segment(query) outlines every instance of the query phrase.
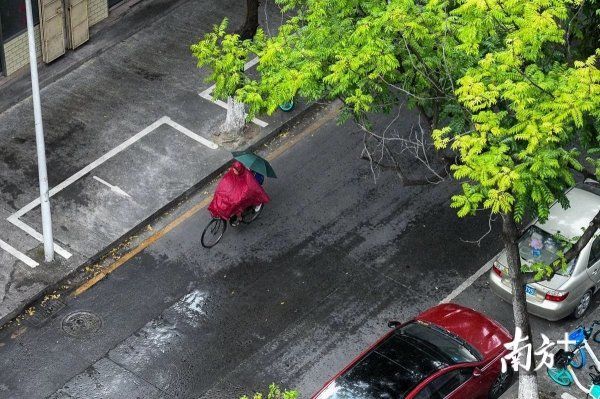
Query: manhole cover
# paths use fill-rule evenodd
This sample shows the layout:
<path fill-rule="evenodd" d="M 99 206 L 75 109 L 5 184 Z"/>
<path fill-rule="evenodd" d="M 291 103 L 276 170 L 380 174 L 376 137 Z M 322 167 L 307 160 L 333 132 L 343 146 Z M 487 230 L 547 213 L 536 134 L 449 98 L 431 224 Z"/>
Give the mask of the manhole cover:
<path fill-rule="evenodd" d="M 84 311 L 79 311 L 70 314 L 65 317 L 62 322 L 62 328 L 64 332 L 73 337 L 86 337 L 98 331 L 102 325 L 102 321 L 100 317 L 90 312 Z"/>

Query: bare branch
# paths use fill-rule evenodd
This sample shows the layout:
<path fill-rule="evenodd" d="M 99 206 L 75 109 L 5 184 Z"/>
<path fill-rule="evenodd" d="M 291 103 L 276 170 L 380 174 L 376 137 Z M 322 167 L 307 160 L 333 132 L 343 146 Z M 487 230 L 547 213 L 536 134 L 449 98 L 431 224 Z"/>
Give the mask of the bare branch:
<path fill-rule="evenodd" d="M 475 240 L 464 240 L 460 238 L 459 237 L 460 241 L 471 244 L 476 244 L 479 248 L 481 245 L 481 243 L 483 239 L 491 233 L 493 228 L 492 224 L 496 219 L 492 213 L 490 212 L 488 220 L 488 229 L 479 239 Z"/>
<path fill-rule="evenodd" d="M 401 116 L 402 107 L 398 107 L 398 111 L 396 115 L 386 126 L 381 133 L 375 133 L 364 124 L 359 121 L 356 123 L 364 133 L 363 140 L 363 149 L 360 157 L 369 161 L 372 173 L 375 180 L 377 179 L 376 167 L 380 169 L 390 169 L 396 172 L 403 185 L 437 184 L 444 180 L 449 174 L 445 163 L 441 170 L 436 170 L 428 153 L 433 150 L 433 145 L 427 139 L 428 133 L 421 123 L 420 115 L 418 122 L 418 129 L 414 126 L 412 127 L 408 137 L 402 137 L 397 131 L 394 135 L 389 135 L 390 130 L 395 123 Z M 413 179 L 409 178 L 403 169 L 397 157 L 397 154 L 409 156 L 411 158 L 418 160 L 428 171 L 433 177 L 426 177 L 422 179 Z M 390 147 L 391 144 L 396 144 L 396 154 Z M 391 161 L 391 163 L 385 163 L 384 159 Z M 374 144 L 369 145 L 369 140 Z"/>

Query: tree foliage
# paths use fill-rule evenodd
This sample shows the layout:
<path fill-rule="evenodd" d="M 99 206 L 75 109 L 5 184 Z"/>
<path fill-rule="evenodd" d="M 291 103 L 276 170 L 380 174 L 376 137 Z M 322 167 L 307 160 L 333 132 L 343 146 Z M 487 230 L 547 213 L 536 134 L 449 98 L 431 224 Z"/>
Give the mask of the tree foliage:
<path fill-rule="evenodd" d="M 451 168 L 454 177 L 462 182 L 462 192 L 452 198 L 452 206 L 462 218 L 483 209 L 502 216 L 503 232 L 515 294 L 515 324 L 530 334 L 525 307 L 524 283 L 516 241 L 518 237 L 516 223 L 528 218 L 548 219 L 550 206 L 557 200 L 565 207 L 569 205 L 564 191 L 575 183 L 575 173 L 587 165 L 600 178 L 600 14 L 597 0 L 274 0 L 289 15 L 275 35 L 267 36 L 259 29 L 253 40 L 240 40 L 237 35 L 226 34 L 226 21 L 192 48 L 200 66 L 210 67 L 217 97 L 233 96 L 248 107 L 249 119 L 259 113 L 273 113 L 278 105 L 295 97 L 313 100 L 340 98 L 344 104 L 339 121 L 353 118 L 366 127 L 370 113 L 386 112 L 406 99 L 409 106 L 417 107 L 428 120 L 436 148 L 452 150 L 457 159 Z M 535 264 L 530 271 L 540 278 L 548 278 L 578 252 L 591 238 L 600 224 L 599 214 L 576 243 L 565 249 L 564 257 L 551 265 Z M 243 73 L 243 63 L 253 56 L 259 56 L 258 77 L 251 78 Z M 530 381 L 528 397 L 535 397 L 535 373 L 523 376 L 523 381 Z"/>
<path fill-rule="evenodd" d="M 297 399 L 299 396 L 299 392 L 292 390 L 283 390 L 276 384 L 272 383 L 269 388 L 266 394 L 258 392 L 250 397 L 246 395 L 239 398 L 241 399 Z"/>
<path fill-rule="evenodd" d="M 547 218 L 550 206 L 557 200 L 566 207 L 565 189 L 574 184 L 574 171 L 581 170 L 585 161 L 600 177 L 600 70 L 600 17 L 597 0 L 297 0 L 276 0 L 284 12 L 294 11 L 274 36 L 267 37 L 260 29 L 254 39 L 242 41 L 237 35 L 226 33 L 226 21 L 192 48 L 200 66 L 209 66 L 212 72 L 208 80 L 216 82 L 215 97 L 233 96 L 247 105 L 250 119 L 258 113 L 271 113 L 282 103 L 298 96 L 310 100 L 341 98 L 345 104 L 340 120 L 351 118 L 365 122 L 369 113 L 389 111 L 398 102 L 399 94 L 406 96 L 410 106 L 421 108 L 434 130 L 433 137 L 438 148 L 451 148 L 458 157 L 452 170 L 455 177 L 464 182 L 462 194 L 454 196 L 452 205 L 461 217 L 486 208 L 495 213 L 512 214 L 517 222 L 529 217 Z M 254 55 L 259 56 L 258 77 L 251 78 L 243 73 L 243 64 Z"/>

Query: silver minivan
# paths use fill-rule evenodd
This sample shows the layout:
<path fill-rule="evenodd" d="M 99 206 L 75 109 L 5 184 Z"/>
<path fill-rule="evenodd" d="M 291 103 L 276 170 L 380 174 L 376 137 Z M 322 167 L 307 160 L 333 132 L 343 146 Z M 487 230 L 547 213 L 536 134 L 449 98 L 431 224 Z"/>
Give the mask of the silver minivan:
<path fill-rule="evenodd" d="M 576 318 L 582 317 L 590 304 L 592 295 L 600 289 L 600 238 L 597 231 L 595 236 L 581 252 L 577 258 L 570 262 L 566 270 L 558 272 L 550 280 L 526 285 L 527 308 L 530 313 L 545 319 L 553 321 L 572 315 Z M 529 226 L 519 240 L 519 248 L 522 264 L 531 264 L 535 262 L 552 263 L 557 257 L 556 252 L 560 247 L 554 236 L 558 234 L 571 240 L 580 236 L 600 209 L 600 196 L 582 186 L 570 189 L 566 194 L 570 202 L 569 209 L 564 209 L 556 202 L 550 209 L 550 215 L 546 223 L 535 222 Z M 497 257 L 490 272 L 489 278 L 492 291 L 505 301 L 512 302 L 512 292 L 506 260 L 506 255 L 503 250 Z"/>

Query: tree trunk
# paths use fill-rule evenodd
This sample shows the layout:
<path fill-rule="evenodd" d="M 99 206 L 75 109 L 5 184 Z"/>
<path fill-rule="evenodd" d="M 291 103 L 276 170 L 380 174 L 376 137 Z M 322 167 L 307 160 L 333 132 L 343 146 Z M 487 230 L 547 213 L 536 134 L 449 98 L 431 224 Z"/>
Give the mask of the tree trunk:
<path fill-rule="evenodd" d="M 239 34 L 242 40 L 251 39 L 255 36 L 259 25 L 258 12 L 260 4 L 260 0 L 246 0 L 246 18 L 244 23 L 242 27 L 240 27 L 236 33 Z"/>
<path fill-rule="evenodd" d="M 518 230 L 512 214 L 502 214 L 502 235 L 507 257 L 507 261 L 510 272 L 512 286 L 514 291 L 512 303 L 515 326 L 521 329 L 524 337 L 528 337 L 528 341 L 522 343 L 519 347 L 529 344 L 533 345 L 531 328 L 529 321 L 529 316 L 526 309 L 526 299 L 525 286 L 521 269 L 520 255 L 517 241 L 518 237 Z M 535 371 L 535 359 L 532 349 L 531 366 L 529 370 L 519 369 L 519 399 L 539 399 L 537 375 Z M 520 364 L 526 363 L 522 356 L 519 358 Z"/>
<path fill-rule="evenodd" d="M 221 133 L 228 139 L 236 139 L 242 135 L 245 124 L 245 108 L 243 103 L 239 103 L 232 97 L 228 97 L 227 104 L 228 105 L 227 110 L 226 119 L 221 128 Z"/>

